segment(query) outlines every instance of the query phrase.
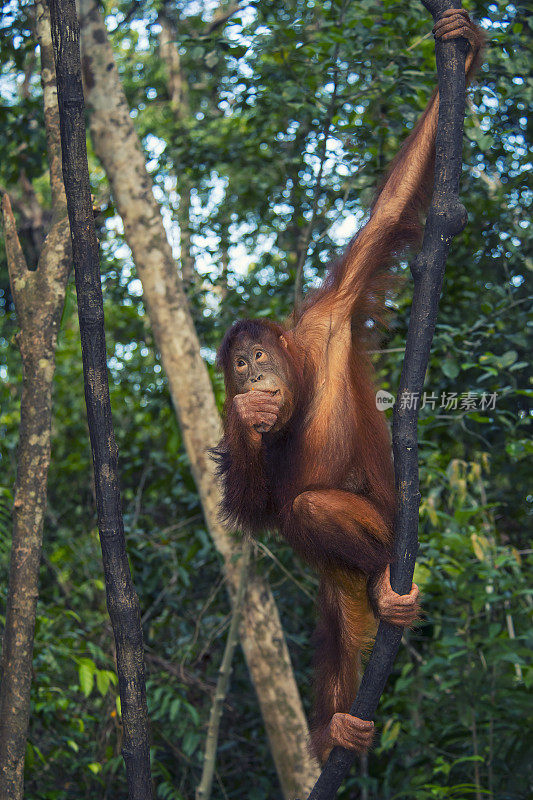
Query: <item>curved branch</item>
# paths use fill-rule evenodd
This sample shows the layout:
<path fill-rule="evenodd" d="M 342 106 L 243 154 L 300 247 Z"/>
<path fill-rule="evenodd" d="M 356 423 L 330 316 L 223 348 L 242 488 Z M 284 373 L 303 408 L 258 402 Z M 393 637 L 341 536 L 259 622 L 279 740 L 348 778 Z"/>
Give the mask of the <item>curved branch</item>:
<path fill-rule="evenodd" d="M 462 142 L 465 99 L 465 62 L 467 50 L 466 39 L 435 43 L 440 99 L 436 146 L 435 187 L 427 219 L 421 251 L 410 266 L 415 285 L 405 355 L 393 419 L 393 445 L 398 505 L 395 526 L 395 560 L 391 568 L 391 583 L 396 593 L 407 594 L 411 587 L 418 545 L 419 490 L 417 424 L 418 420 L 418 404 L 405 399 L 419 397 L 422 390 L 435 326 L 447 255 L 452 238 L 463 229 L 466 222 L 466 210 L 461 204 L 458 196 L 462 159 Z M 382 621 L 356 698 L 350 710 L 351 714 L 365 720 L 372 720 L 389 676 L 402 638 L 402 629 Z M 355 759 L 353 751 L 335 747 L 307 800 L 332 800 Z M 449 0 L 421 0 L 436 21 L 445 10 L 459 5 Z"/>

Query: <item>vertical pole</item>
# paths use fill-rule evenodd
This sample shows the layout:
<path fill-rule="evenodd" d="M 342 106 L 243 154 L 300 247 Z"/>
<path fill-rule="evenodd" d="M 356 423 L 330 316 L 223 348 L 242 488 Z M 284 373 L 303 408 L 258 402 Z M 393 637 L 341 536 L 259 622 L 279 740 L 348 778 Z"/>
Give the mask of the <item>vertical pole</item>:
<path fill-rule="evenodd" d="M 52 35 L 56 68 L 64 181 L 72 241 L 82 352 L 86 404 L 94 471 L 98 523 L 106 587 L 107 605 L 115 637 L 123 729 L 123 754 L 130 800 L 151 800 L 153 796 L 150 769 L 149 730 L 144 673 L 143 642 L 138 599 L 133 585 L 126 552 L 118 474 L 118 450 L 114 435 L 110 403 L 98 244 L 94 225 L 86 148 L 85 111 L 81 74 L 79 27 L 74 0 L 50 0 Z"/>
<path fill-rule="evenodd" d="M 465 70 L 467 42 L 463 39 L 435 43 L 439 91 L 439 112 L 436 143 L 435 184 L 420 252 L 410 265 L 415 285 L 404 360 L 393 417 L 393 449 L 398 504 L 395 525 L 395 558 L 391 566 L 391 586 L 398 594 L 407 594 L 411 588 L 418 545 L 419 490 L 417 425 L 418 421 L 418 403 L 402 402 L 402 398 L 419 397 L 422 391 L 435 327 L 446 261 L 451 241 L 465 227 L 467 214 L 458 197 L 462 158 L 462 140 L 466 91 Z M 403 633 L 402 629 L 381 620 L 371 655 L 350 713 L 364 720 L 370 720 L 374 717 L 380 698 L 393 667 Z M 317 782 L 307 800 L 333 800 L 355 759 L 355 752 L 339 747 L 334 747 Z M 449 0 L 421 0 L 436 21 L 445 10 L 461 5 Z"/>

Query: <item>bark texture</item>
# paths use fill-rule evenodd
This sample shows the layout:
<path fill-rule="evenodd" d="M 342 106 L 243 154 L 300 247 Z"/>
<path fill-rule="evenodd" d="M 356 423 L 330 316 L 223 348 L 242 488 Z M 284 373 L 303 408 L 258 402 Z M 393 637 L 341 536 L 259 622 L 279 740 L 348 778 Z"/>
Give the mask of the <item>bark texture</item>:
<path fill-rule="evenodd" d="M 13 531 L 6 615 L 2 654 L 2 678 L 0 690 L 0 797 L 4 800 L 22 800 L 24 787 L 24 763 L 30 706 L 33 647 L 44 515 L 46 507 L 47 480 L 50 457 L 52 394 L 56 342 L 71 262 L 71 249 L 65 196 L 61 175 L 61 159 L 55 73 L 52 54 L 49 13 L 43 3 L 38 2 L 36 8 L 36 26 L 41 55 L 41 72 L 52 199 L 52 225 L 40 252 L 36 270 L 29 271 L 20 243 L 9 197 L 5 193 L 2 203 L 6 252 L 12 293 L 20 330 L 16 337 L 23 363 L 23 382 L 16 483 L 13 516 Z"/>
<path fill-rule="evenodd" d="M 410 591 L 418 547 L 419 489 L 417 424 L 419 419 L 417 403 L 401 403 L 402 395 L 421 396 L 435 327 L 447 255 L 452 239 L 465 227 L 467 216 L 458 196 L 462 159 L 462 142 L 465 100 L 465 62 L 468 46 L 465 39 L 447 42 L 436 41 L 436 54 L 440 101 L 436 143 L 435 186 L 426 224 L 421 251 L 410 266 L 415 285 L 404 360 L 393 418 L 393 447 L 398 505 L 395 523 L 395 559 L 391 566 L 391 584 L 396 593 L 405 594 Z M 381 621 L 374 646 L 350 714 L 370 721 L 374 715 L 400 645 L 403 629 Z M 337 746 L 332 751 L 308 800 L 332 800 L 355 759 L 355 753 Z M 449 0 L 421 0 L 436 21 L 445 10 L 460 6 Z"/>
<path fill-rule="evenodd" d="M 150 770 L 149 736 L 144 673 L 142 632 L 138 601 L 132 581 L 126 552 L 118 474 L 118 450 L 114 435 L 110 404 L 98 244 L 94 224 L 88 169 L 79 41 L 79 27 L 74 0 L 50 0 L 51 27 L 57 79 L 63 170 L 75 271 L 88 424 L 92 449 L 98 522 L 106 586 L 107 605 L 114 633 L 123 725 L 123 753 L 130 800 L 149 800 L 153 797 Z"/>
<path fill-rule="evenodd" d="M 118 212 L 123 220 L 126 239 L 133 255 L 155 337 L 163 362 L 193 474 L 199 493 L 207 526 L 216 548 L 223 558 L 230 594 L 234 599 L 239 582 L 238 565 L 232 557 L 240 551 L 240 546 L 219 521 L 220 492 L 208 450 L 220 440 L 221 426 L 207 369 L 200 355 L 200 346 L 164 229 L 159 207 L 154 197 L 141 146 L 134 129 L 103 21 L 94 0 L 81 0 L 83 72 L 93 146 L 107 173 Z M 318 767 L 307 751 L 308 729 L 274 598 L 265 580 L 252 571 L 249 578 L 240 634 L 243 650 L 259 701 L 273 757 L 285 798 L 306 794 L 318 774 Z"/>
<path fill-rule="evenodd" d="M 166 68 L 170 106 L 178 125 L 183 124 L 190 114 L 188 84 L 183 72 L 179 52 L 175 42 L 176 38 L 175 30 L 165 13 L 161 13 L 158 19 L 161 29 L 159 40 L 160 46 L 160 56 Z M 180 249 L 181 275 L 186 288 L 194 284 L 196 275 L 194 260 L 191 249 L 190 209 L 191 201 L 191 182 L 188 176 L 179 170 L 179 164 L 175 164 L 178 177 L 179 208 L 177 217 L 180 231 Z"/>

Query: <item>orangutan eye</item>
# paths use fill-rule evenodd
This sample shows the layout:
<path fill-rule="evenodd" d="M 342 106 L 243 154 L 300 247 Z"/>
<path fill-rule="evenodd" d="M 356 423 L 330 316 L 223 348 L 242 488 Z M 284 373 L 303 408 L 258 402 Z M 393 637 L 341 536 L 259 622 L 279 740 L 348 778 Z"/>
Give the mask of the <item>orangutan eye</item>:
<path fill-rule="evenodd" d="M 246 368 L 247 364 L 246 363 L 243 359 L 239 359 L 236 363 L 236 368 L 241 371 Z"/>
<path fill-rule="evenodd" d="M 260 360 L 264 355 L 264 352 L 260 350 L 258 350 L 255 355 L 256 360 Z"/>

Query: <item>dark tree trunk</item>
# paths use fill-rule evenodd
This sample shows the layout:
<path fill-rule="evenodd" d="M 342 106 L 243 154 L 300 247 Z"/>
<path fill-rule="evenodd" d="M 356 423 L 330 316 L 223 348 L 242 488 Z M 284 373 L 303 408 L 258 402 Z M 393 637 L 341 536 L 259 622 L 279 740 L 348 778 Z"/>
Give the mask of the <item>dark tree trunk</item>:
<path fill-rule="evenodd" d="M 462 141 L 465 99 L 465 60 L 468 46 L 466 40 L 435 43 L 440 99 L 436 146 L 435 187 L 427 219 L 421 251 L 410 266 L 415 286 L 404 360 L 393 418 L 393 444 L 398 508 L 395 523 L 395 561 L 391 568 L 391 584 L 396 593 L 405 594 L 410 591 L 418 545 L 419 488 L 417 423 L 418 419 L 418 403 L 402 403 L 402 398 L 421 396 L 435 326 L 447 255 L 452 238 L 464 228 L 467 216 L 458 196 L 462 159 Z M 350 710 L 351 714 L 365 720 L 373 718 L 400 645 L 403 629 L 381 621 L 372 652 L 356 698 Z M 355 753 L 337 746 L 332 752 L 308 800 L 332 800 L 355 759 Z M 460 6 L 449 0 L 421 0 L 436 21 L 446 9 Z"/>
<path fill-rule="evenodd" d="M 149 750 L 149 731 L 144 674 L 143 643 L 138 600 L 133 585 L 126 553 L 118 475 L 118 451 L 113 431 L 107 370 L 103 304 L 100 277 L 99 255 L 92 209 L 87 158 L 79 41 L 79 28 L 74 0 L 50 0 L 52 31 L 57 78 L 64 180 L 71 231 L 79 316 L 87 413 L 93 460 L 98 521 L 106 586 L 107 604 L 116 643 L 117 663 L 124 733 L 122 753 L 124 757 L 130 800 L 147 800 L 152 797 Z"/>

